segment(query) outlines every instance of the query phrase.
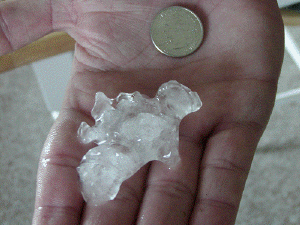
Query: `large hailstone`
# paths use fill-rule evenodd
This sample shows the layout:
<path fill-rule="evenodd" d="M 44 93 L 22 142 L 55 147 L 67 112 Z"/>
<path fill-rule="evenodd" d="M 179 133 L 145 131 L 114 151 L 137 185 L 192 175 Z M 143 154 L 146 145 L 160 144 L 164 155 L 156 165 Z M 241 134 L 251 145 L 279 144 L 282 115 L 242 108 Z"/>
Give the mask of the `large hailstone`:
<path fill-rule="evenodd" d="M 183 85 L 174 80 L 162 84 L 154 98 L 150 98 L 137 92 L 131 93 L 120 93 L 116 99 L 108 99 L 104 93 L 100 92 L 96 93 L 95 104 L 91 113 L 95 121 L 95 125 L 91 128 L 87 123 L 82 122 L 79 128 L 78 133 L 80 138 L 83 143 L 95 142 L 98 146 L 89 150 L 82 160 L 81 163 L 77 169 L 81 180 L 83 196 L 87 202 L 98 205 L 106 201 L 114 199 L 118 192 L 122 182 L 130 177 L 149 161 L 158 160 L 163 162 L 169 166 L 169 168 L 173 168 L 180 160 L 178 152 L 179 140 L 179 124 L 183 117 L 200 109 L 202 103 L 197 93 L 192 91 Z"/>

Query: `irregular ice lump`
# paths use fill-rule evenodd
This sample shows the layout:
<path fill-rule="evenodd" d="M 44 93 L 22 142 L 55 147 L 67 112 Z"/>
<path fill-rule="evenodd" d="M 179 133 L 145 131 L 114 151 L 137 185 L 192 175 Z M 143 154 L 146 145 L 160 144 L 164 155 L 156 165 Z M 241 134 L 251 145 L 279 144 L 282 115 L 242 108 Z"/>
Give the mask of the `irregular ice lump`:
<path fill-rule="evenodd" d="M 157 160 L 164 162 L 171 168 L 175 166 L 180 160 L 178 152 L 179 138 L 179 124 L 183 117 L 200 109 L 202 103 L 197 93 L 176 81 L 170 81 L 161 85 L 156 95 L 152 99 L 137 92 L 131 93 L 120 93 L 116 99 L 108 99 L 104 93 L 100 92 L 96 93 L 95 104 L 91 113 L 95 121 L 95 125 L 91 128 L 87 123 L 82 122 L 78 130 L 78 135 L 83 143 L 95 142 L 98 146 L 89 150 L 82 160 L 81 163 L 77 169 L 82 183 L 83 195 L 86 201 L 95 205 L 98 205 L 106 201 L 114 199 L 118 192 L 122 182 L 130 177 L 144 165 L 150 161 Z"/>

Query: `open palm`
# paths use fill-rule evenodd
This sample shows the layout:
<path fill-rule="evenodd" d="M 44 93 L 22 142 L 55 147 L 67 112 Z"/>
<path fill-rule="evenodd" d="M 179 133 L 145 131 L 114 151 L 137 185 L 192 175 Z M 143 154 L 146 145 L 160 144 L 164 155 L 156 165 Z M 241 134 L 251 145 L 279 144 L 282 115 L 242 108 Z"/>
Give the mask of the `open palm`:
<path fill-rule="evenodd" d="M 281 17 L 275 0 L 262 1 L 250 0 L 185 0 L 180 3 L 174 0 L 115 0 L 94 0 L 88 1 L 80 0 L 39 1 L 33 0 L 29 3 L 25 1 L 0 3 L 0 20 L 0 54 L 5 54 L 26 44 L 54 30 L 65 30 L 77 41 L 72 75 L 59 117 L 50 131 L 41 156 L 38 177 L 34 224 L 135 224 L 234 224 L 241 196 L 256 146 L 269 118 L 272 108 L 283 55 L 283 33 Z M 203 102 L 201 110 L 186 117 L 182 122 L 180 128 L 180 153 L 182 161 L 175 170 L 169 170 L 160 162 L 149 163 L 128 180 L 124 182 L 116 199 L 101 206 L 95 206 L 84 203 L 80 191 L 76 169 L 82 157 L 91 146 L 82 145 L 77 138 L 77 129 L 82 121 L 93 124 L 90 112 L 94 103 L 95 92 L 101 91 L 113 99 L 120 91 L 127 92 L 139 91 L 150 96 L 154 95 L 158 87 L 171 79 L 179 82 L 198 92 Z M 204 23 L 205 36 L 202 46 L 193 54 L 183 58 L 171 58 L 159 53 L 152 44 L 149 33 L 151 21 L 159 11 L 173 5 L 181 5 L 193 10 Z"/>

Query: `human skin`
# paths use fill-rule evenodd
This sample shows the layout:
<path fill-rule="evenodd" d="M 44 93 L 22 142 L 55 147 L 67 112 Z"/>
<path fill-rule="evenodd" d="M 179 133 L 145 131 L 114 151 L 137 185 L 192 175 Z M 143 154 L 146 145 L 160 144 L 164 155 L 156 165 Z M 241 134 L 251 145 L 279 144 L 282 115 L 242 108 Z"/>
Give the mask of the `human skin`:
<path fill-rule="evenodd" d="M 245 183 L 257 144 L 266 126 L 273 107 L 283 56 L 284 43 L 282 18 L 275 0 L 209 0 L 188 0 L 180 2 L 173 0 L 120 0 L 116 1 L 106 0 L 58 0 L 54 1 L 46 0 L 19 1 L 0 2 L 0 56 L 13 51 L 53 31 L 67 31 L 76 41 L 76 46 L 71 77 L 59 116 L 50 131 L 41 154 L 37 179 L 37 187 L 35 209 L 33 224 L 224 224 L 234 224 Z M 116 199 L 97 207 L 84 202 L 80 191 L 76 169 L 82 157 L 92 146 L 81 144 L 77 137 L 77 129 L 82 121 L 93 124 L 90 112 L 94 103 L 95 92 L 101 91 L 111 98 L 116 97 L 119 92 L 129 92 L 138 91 L 152 97 L 160 85 L 170 80 L 176 80 L 199 94 L 203 103 L 201 110 L 184 118 L 180 126 L 180 149 L 181 163 L 173 170 L 169 170 L 161 163 L 156 161 L 149 163 L 128 180 L 124 182 Z M 152 44 L 149 32 L 151 21 L 160 10 L 171 5 L 182 5 L 194 11 L 203 22 L 205 34 L 201 47 L 192 55 L 182 58 L 172 58 L 159 53 Z"/>

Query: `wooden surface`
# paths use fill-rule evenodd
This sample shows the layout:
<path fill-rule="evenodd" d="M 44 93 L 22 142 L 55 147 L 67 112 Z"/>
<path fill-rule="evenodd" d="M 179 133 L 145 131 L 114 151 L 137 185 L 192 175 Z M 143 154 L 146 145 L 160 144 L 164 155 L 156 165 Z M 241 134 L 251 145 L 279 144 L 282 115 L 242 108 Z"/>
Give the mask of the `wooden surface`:
<path fill-rule="evenodd" d="M 10 54 L 5 55 L 0 58 L 0 73 L 9 70 L 43 59 L 65 52 L 69 51 L 74 50 L 75 42 L 69 35 L 63 32 L 56 32 L 51 34 L 50 34 L 29 45 Z M 282 14 L 285 26 L 300 26 L 300 13 L 293 12 L 285 10 L 282 10 Z"/>
<path fill-rule="evenodd" d="M 5 55 L 0 57 L 0 73 L 9 70 L 43 59 L 62 53 L 74 50 L 75 42 L 69 35 L 63 32 L 56 32 L 48 35 L 31 44 L 20 49 L 10 54 Z"/>
<path fill-rule="evenodd" d="M 284 23 L 287 26 L 300 26 L 300 13 L 293 11 L 285 10 L 281 10 L 282 15 Z"/>

